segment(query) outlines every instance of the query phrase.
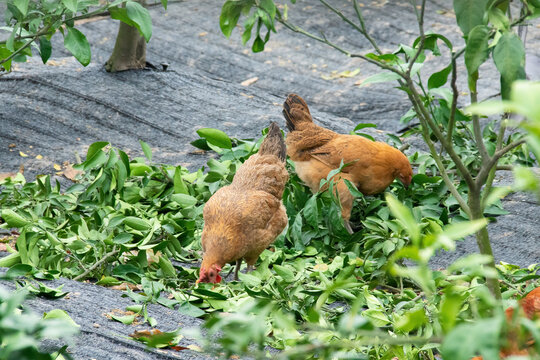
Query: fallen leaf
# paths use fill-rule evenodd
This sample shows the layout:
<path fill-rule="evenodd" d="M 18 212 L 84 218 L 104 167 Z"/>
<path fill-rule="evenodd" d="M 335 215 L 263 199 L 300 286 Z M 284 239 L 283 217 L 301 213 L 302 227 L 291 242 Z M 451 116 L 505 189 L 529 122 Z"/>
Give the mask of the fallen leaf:
<path fill-rule="evenodd" d="M 12 178 L 16 176 L 18 174 L 15 172 L 10 172 L 8 173 L 0 173 L 0 181 L 2 181 L 8 178 Z"/>
<path fill-rule="evenodd" d="M 177 351 L 185 350 L 189 349 L 189 347 L 179 346 L 171 346 L 170 349 Z"/>
<path fill-rule="evenodd" d="M 62 169 L 60 165 L 55 163 L 56 164 L 53 164 L 54 169 L 58 171 L 60 171 Z"/>
<path fill-rule="evenodd" d="M 321 263 L 322 264 L 318 264 L 314 266 L 314 270 L 323 272 L 327 270 L 329 269 L 327 268 L 329 268 L 327 264 Z"/>
<path fill-rule="evenodd" d="M 65 168 L 63 172 L 61 173 L 68 179 L 74 181 L 78 175 L 82 174 L 82 171 L 74 169 L 72 164 L 67 163 L 69 164 L 66 165 L 65 163 Z"/>
<path fill-rule="evenodd" d="M 43 156 L 41 155 L 37 155 L 35 158 L 39 160 L 43 159 Z"/>
<path fill-rule="evenodd" d="M 102 326 L 101 325 L 97 323 L 94 323 L 93 326 L 94 328 L 98 328 Z"/>
<path fill-rule="evenodd" d="M 5 252 L 7 251 L 7 247 L 6 243 L 0 243 L 0 251 Z"/>
<path fill-rule="evenodd" d="M 205 32 L 202 32 L 197 35 L 201 37 L 208 35 L 207 34 L 209 33 Z"/>
<path fill-rule="evenodd" d="M 142 290 L 142 285 L 136 285 L 128 283 L 122 283 L 122 284 L 109 287 L 109 289 L 125 291 L 126 290 L 129 288 L 131 290 Z"/>
<path fill-rule="evenodd" d="M 134 333 L 129 335 L 130 337 L 134 338 L 138 338 L 151 336 L 162 333 L 160 330 L 156 329 L 152 329 L 150 330 L 136 330 Z"/>
<path fill-rule="evenodd" d="M 20 156 L 23 157 L 27 157 L 29 156 L 25 153 L 21 151 L 19 151 Z"/>
<path fill-rule="evenodd" d="M 241 92 L 240 95 L 248 98 L 251 99 L 255 96 L 251 95 L 249 95 Z"/>
<path fill-rule="evenodd" d="M 350 71 L 351 70 L 346 70 L 338 73 L 337 71 L 332 71 L 330 75 L 321 75 L 322 78 L 326 80 L 331 80 L 341 78 L 348 78 L 353 77 L 359 74 L 360 73 L 360 69 L 358 67 L 357 69 Z"/>
<path fill-rule="evenodd" d="M 248 79 L 241 82 L 242 87 L 243 86 L 249 86 L 253 84 L 258 81 L 259 78 L 257 77 L 253 77 Z"/>
<path fill-rule="evenodd" d="M 16 144 L 14 143 L 10 143 L 8 146 L 8 148 L 15 148 L 16 146 Z"/>
<path fill-rule="evenodd" d="M 197 345 L 192 344 L 187 346 L 188 348 L 189 349 L 193 351 L 201 352 L 203 351 L 201 347 Z"/>

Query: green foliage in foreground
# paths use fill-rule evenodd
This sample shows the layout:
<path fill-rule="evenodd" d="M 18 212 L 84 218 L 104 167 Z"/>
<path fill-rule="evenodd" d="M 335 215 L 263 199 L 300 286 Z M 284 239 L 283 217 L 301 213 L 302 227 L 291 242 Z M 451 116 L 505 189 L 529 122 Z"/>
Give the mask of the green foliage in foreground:
<path fill-rule="evenodd" d="M 86 161 L 78 166 L 83 172 L 78 183 L 63 191 L 58 183 L 53 184 L 46 175 L 29 184 L 22 179 L 4 181 L 0 195 L 2 228 L 19 228 L 20 234 L 11 255 L 0 260 L 0 266 L 31 265 L 24 273 L 97 280 L 99 284 L 107 286 L 125 282 L 140 285 L 142 292 L 128 291 L 127 295 L 140 304 L 136 311 L 152 326 L 160 326 L 146 309 L 147 304 L 156 302 L 193 316 L 207 318 L 208 331 L 218 337 L 218 342 L 201 337 L 208 350 L 230 354 L 249 353 L 259 358 L 266 357 L 266 345 L 283 351 L 278 357 L 292 359 L 343 357 L 419 359 L 430 358 L 441 352 L 453 353 L 463 343 L 459 336 L 465 326 L 488 324 L 477 336 L 488 341 L 471 341 L 456 359 L 466 359 L 475 354 L 492 354 L 497 351 L 500 335 L 504 330 L 501 307 L 491 296 L 485 285 L 485 278 L 500 277 L 506 299 L 525 293 L 536 286 L 538 265 L 524 269 L 502 264 L 496 273 L 483 266 L 490 259 L 473 254 L 444 270 L 432 271 L 428 266 L 429 258 L 439 249 L 452 249 L 456 241 L 486 225 L 484 221 L 467 222 L 440 177 L 426 175 L 434 172 L 433 160 L 426 154 L 413 154 L 410 160 L 423 164 L 408 190 L 396 182 L 390 187 L 386 196 L 364 197 L 359 194 L 353 220 L 358 232 L 351 236 L 344 230 L 338 204 L 328 192 L 313 194 L 297 179 L 290 162 L 291 179 L 283 196 L 290 221 L 288 229 L 262 255 L 255 271 L 240 275 L 240 281 L 194 286 L 201 254 L 202 206 L 216 190 L 230 182 L 239 164 L 258 149 L 259 142 L 233 139 L 216 129 L 201 129 L 194 145 L 219 153 L 219 159 L 210 159 L 205 168 L 192 172 L 182 167 L 153 163 L 150 148 L 141 142 L 145 158 L 129 159 L 125 153 L 103 141 L 89 146 Z M 115 320 L 128 324 L 133 320 L 118 316 Z M 403 266 L 405 259 L 415 264 L 408 267 Z"/>
<path fill-rule="evenodd" d="M 69 357 L 66 351 L 67 345 L 54 354 L 42 353 L 38 349 L 41 340 L 46 339 L 55 339 L 66 338 L 78 333 L 78 327 L 64 311 L 56 309 L 44 314 L 43 319 L 24 308 L 23 302 L 29 293 L 23 289 L 11 292 L 0 286 L 0 360 L 44 360 L 63 359 L 63 355 Z"/>

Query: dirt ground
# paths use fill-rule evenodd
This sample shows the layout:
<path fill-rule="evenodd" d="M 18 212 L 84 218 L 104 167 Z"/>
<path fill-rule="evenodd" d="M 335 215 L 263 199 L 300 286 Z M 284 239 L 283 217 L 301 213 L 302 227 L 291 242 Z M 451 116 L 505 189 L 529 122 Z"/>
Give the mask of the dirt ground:
<path fill-rule="evenodd" d="M 220 0 L 191 0 L 170 4 L 168 10 L 152 8 L 153 35 L 148 47 L 148 60 L 159 67 L 162 62 L 169 65 L 167 71 L 144 70 L 110 74 L 102 68 L 114 45 L 118 22 L 108 19 L 84 23 L 78 28 L 87 36 L 92 48 L 92 63 L 84 69 L 63 48 L 60 34 L 53 38 L 53 59 L 43 66 L 37 56 L 27 63 L 16 65 L 12 73 L 0 77 L 0 173 L 16 171 L 24 164 L 27 180 L 33 180 L 37 174 L 54 174 L 54 164 L 75 163 L 77 156 L 84 157 L 88 145 L 96 141 L 109 141 L 132 156 L 142 155 L 138 141 L 143 140 L 152 146 L 155 161 L 183 165 L 195 170 L 204 165 L 209 157 L 189 144 L 197 138 L 196 129 L 203 127 L 219 128 L 231 136 L 241 138 L 256 138 L 272 120 L 284 127 L 280 106 L 288 93 L 295 92 L 307 100 L 316 120 L 326 127 L 345 134 L 360 122 L 376 123 L 378 127 L 371 134 L 384 141 L 387 132 L 396 134 L 403 126 L 398 120 L 410 107 L 408 100 L 391 82 L 359 87 L 358 82 L 379 71 L 361 60 L 347 57 L 321 44 L 279 27 L 263 53 L 253 54 L 250 49 L 242 46 L 237 28 L 231 39 L 226 39 L 219 29 Z M 82 327 L 82 334 L 71 348 L 76 359 L 145 359 L 150 356 L 143 347 L 123 338 L 126 334 L 125 326 L 106 321 L 102 314 L 111 307 L 121 308 L 127 301 L 120 292 L 63 279 L 57 283 L 66 283 L 65 290 L 80 294 L 67 300 L 33 300 L 28 304 L 39 313 L 58 306 L 67 310 Z M 538 202 L 528 194 L 512 194 L 505 199 L 504 206 L 510 213 L 489 225 L 496 260 L 526 266 L 540 261 Z M 415 16 L 407 1 L 377 1 L 364 1 L 364 13 L 371 33 L 384 51 L 394 49 L 400 43 L 409 44 L 417 35 Z M 326 36 L 346 48 L 358 53 L 370 52 L 369 43 L 315 1 L 299 0 L 289 11 L 291 21 L 313 32 L 325 31 Z M 426 29 L 442 33 L 458 44 L 461 36 L 448 0 L 428 1 Z M 536 24 L 529 28 L 527 38 L 527 70 L 531 79 L 540 79 L 540 28 Z M 432 261 L 433 268 L 444 267 L 457 258 L 477 249 L 475 240 L 471 238 L 459 243 L 455 252 L 441 254 Z M 175 328 L 178 324 L 198 326 L 200 322 L 156 305 L 152 310 L 156 319 Z M 481 67 L 480 99 L 496 94 L 498 78 L 495 68 L 487 64 Z M 430 61 L 427 72 L 441 70 L 448 55 Z M 359 74 L 350 78 L 324 79 L 334 74 L 359 69 Z M 179 354 L 153 352 L 151 357 L 157 359 L 177 358 Z M 335 0 L 335 4 L 352 14 L 351 2 Z M 511 175 L 503 173 L 497 176 L 497 183 L 509 183 Z M 416 151 L 422 144 L 413 137 L 408 153 Z M 181 353 L 181 358 L 201 358 L 196 352 Z M 240 83 L 255 76 L 259 79 L 248 87 Z M 466 78 L 458 81 L 460 90 L 466 91 Z"/>

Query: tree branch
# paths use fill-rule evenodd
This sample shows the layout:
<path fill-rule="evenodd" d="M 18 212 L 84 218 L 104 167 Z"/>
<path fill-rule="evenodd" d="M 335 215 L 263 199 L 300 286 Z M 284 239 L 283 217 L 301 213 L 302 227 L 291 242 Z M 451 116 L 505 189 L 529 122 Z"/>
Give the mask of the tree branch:
<path fill-rule="evenodd" d="M 450 111 L 448 126 L 447 140 L 451 145 L 453 142 L 452 138 L 453 136 L 453 132 L 455 125 L 455 117 L 457 106 L 457 101 L 459 94 L 456 83 L 457 79 L 456 59 L 452 55 L 452 62 L 451 60 L 452 70 L 451 85 L 453 97 L 452 98 L 451 110 Z"/>
<path fill-rule="evenodd" d="M 359 7 L 358 0 L 353 0 L 353 5 L 358 19 L 360 23 L 360 27 L 362 28 L 362 33 L 372 45 L 375 50 L 378 54 L 382 54 L 382 52 L 375 41 L 369 34 L 365 25 L 364 19 Z"/>
<path fill-rule="evenodd" d="M 473 187 L 476 185 L 472 176 L 463 163 L 461 159 L 457 154 L 454 149 L 451 143 L 448 142 L 436 123 L 431 118 L 427 110 L 420 100 L 420 96 L 417 91 L 410 77 L 404 77 L 405 81 L 407 82 L 407 86 L 410 90 L 412 95 L 415 99 L 419 99 L 419 101 L 416 101 L 418 108 L 417 115 L 421 115 L 429 126 L 446 151 L 452 159 L 461 175 L 469 187 Z"/>
<path fill-rule="evenodd" d="M 119 251 L 115 246 L 112 251 L 104 255 L 104 257 L 102 258 L 87 269 L 81 274 L 74 278 L 73 280 L 78 281 L 86 276 L 91 272 L 104 263 L 109 258 L 117 254 Z"/>
<path fill-rule="evenodd" d="M 422 0 L 421 10 L 419 15 L 416 6 L 416 1 L 412 1 L 417 18 L 419 29 L 421 39 L 418 45 L 418 49 L 414 56 L 410 60 L 407 71 L 407 75 L 410 76 L 413 66 L 416 61 L 420 55 L 423 51 L 423 49 L 425 42 L 425 35 L 423 26 L 424 24 L 424 13 L 426 0 Z"/>
<path fill-rule="evenodd" d="M 360 58 L 370 63 L 382 68 L 393 72 L 403 77 L 405 74 L 398 69 L 386 64 L 367 57 L 361 54 L 352 53 L 346 50 L 331 42 L 322 34 L 322 37 L 317 36 L 297 26 L 291 24 L 282 18 L 278 18 L 278 21 L 293 32 L 297 32 L 322 43 L 326 44 L 331 47 L 350 57 L 356 58 Z"/>

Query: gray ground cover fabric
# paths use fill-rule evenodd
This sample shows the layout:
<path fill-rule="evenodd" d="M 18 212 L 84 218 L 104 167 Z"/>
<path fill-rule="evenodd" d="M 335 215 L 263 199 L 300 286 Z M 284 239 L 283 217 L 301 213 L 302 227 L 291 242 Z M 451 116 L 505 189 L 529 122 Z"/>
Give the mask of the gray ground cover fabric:
<path fill-rule="evenodd" d="M 386 132 L 395 133 L 403 127 L 398 120 L 410 107 L 404 94 L 395 89 L 392 82 L 359 87 L 354 84 L 378 71 L 375 67 L 355 58 L 349 58 L 319 43 L 288 31 L 279 25 L 264 53 L 254 54 L 240 44 L 238 28 L 230 39 L 225 39 L 219 29 L 218 21 L 221 2 L 213 0 L 191 0 L 170 5 L 167 11 L 157 8 L 151 10 L 154 29 L 148 48 L 148 60 L 157 65 L 163 62 L 170 64 L 167 71 L 140 71 L 109 74 L 101 67 L 113 49 L 118 23 L 111 20 L 88 22 L 79 26 L 92 46 L 92 64 L 83 69 L 63 48 L 60 34 L 53 38 L 53 61 L 43 66 L 37 57 L 24 64 L 17 64 L 14 72 L 0 77 L 0 172 L 15 171 L 24 163 L 26 177 L 32 181 L 37 174 L 52 174 L 54 163 L 75 162 L 75 152 L 84 157 L 88 145 L 95 141 L 110 141 L 133 156 L 143 155 L 137 140 L 142 139 L 153 148 L 155 161 L 183 165 L 193 170 L 205 164 L 210 154 L 200 152 L 188 143 L 198 137 L 195 131 L 201 127 L 216 127 L 238 138 L 256 138 L 271 120 L 284 126 L 280 106 L 288 93 L 296 92 L 307 100 L 317 121 L 324 126 L 339 132 L 348 132 L 359 122 L 377 123 L 378 128 L 365 131 L 384 141 Z M 57 282 L 66 284 L 66 290 L 82 294 L 67 300 L 32 300 L 29 305 L 40 313 L 59 306 L 88 326 L 72 349 L 77 359 L 165 358 L 174 355 L 147 354 L 142 347 L 113 334 L 129 332 L 122 324 L 109 322 L 97 330 L 91 324 L 103 320 L 101 313 L 123 307 L 131 301 L 120 297 L 121 293 L 92 285 L 63 280 Z M 524 266 L 540 261 L 538 204 L 532 196 L 520 193 L 507 196 L 503 205 L 511 214 L 499 217 L 489 227 L 496 259 Z M 364 13 L 370 32 L 384 50 L 393 50 L 400 43 L 409 44 L 417 35 L 415 17 L 407 1 L 365 1 Z M 289 12 L 292 21 L 315 33 L 322 29 L 329 38 L 350 51 L 364 54 L 369 51 L 369 43 L 316 1 L 300 1 Z M 457 43 L 461 35 L 447 0 L 428 1 L 426 28 L 442 33 Z M 537 22 L 527 30 L 527 70 L 531 79 L 540 79 L 540 29 Z M 475 240 L 470 238 L 459 243 L 455 252 L 441 254 L 432 261 L 433 268 L 442 268 L 461 256 L 477 250 Z M 496 94 L 499 80 L 494 66 L 487 64 L 481 67 L 480 99 Z M 201 322 L 156 305 L 154 317 L 161 323 L 175 327 L 178 323 L 197 325 Z M 447 54 L 439 58 L 428 57 L 427 73 L 442 69 L 448 61 Z M 321 76 L 359 68 L 361 73 L 355 77 L 326 80 Z M 349 14 L 354 15 L 349 1 L 331 1 Z M 501 172 L 495 181 L 505 184 L 512 180 L 509 173 Z M 422 148 L 421 142 L 413 137 L 409 152 Z M 246 88 L 240 82 L 256 76 L 259 80 Z M 466 91 L 466 78 L 457 81 L 461 91 Z M 468 96 L 464 94 L 460 101 L 467 103 Z M 22 159 L 19 150 L 30 156 Z"/>

